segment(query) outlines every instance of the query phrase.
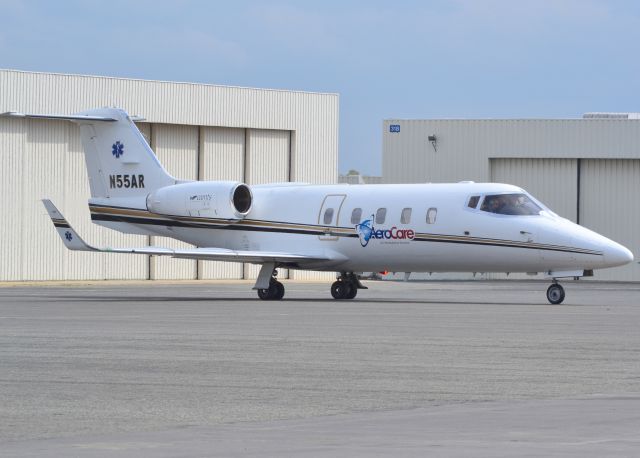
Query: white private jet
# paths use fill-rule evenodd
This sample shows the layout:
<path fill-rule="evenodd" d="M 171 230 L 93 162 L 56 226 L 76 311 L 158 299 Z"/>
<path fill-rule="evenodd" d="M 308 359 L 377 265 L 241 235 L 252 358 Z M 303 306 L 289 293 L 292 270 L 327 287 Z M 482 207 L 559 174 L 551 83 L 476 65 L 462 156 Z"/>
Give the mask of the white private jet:
<path fill-rule="evenodd" d="M 331 294 L 336 299 L 353 299 L 362 285 L 356 273 L 385 271 L 406 272 L 542 272 L 553 281 L 546 292 L 549 303 L 560 304 L 566 294 L 557 279 L 592 275 L 594 269 L 625 265 L 633 260 L 633 254 L 623 246 L 557 215 L 521 188 L 505 184 L 464 182 L 452 184 L 351 185 L 314 185 L 298 183 L 280 183 L 252 186 L 232 181 L 181 181 L 167 173 L 129 115 L 121 109 L 103 108 L 70 115 L 33 115 L 11 112 L 4 116 L 70 120 L 79 125 L 89 178 L 91 194 L 89 205 L 92 222 L 125 233 L 172 237 L 197 246 L 190 249 L 173 249 L 158 247 L 124 248 L 96 248 L 85 243 L 49 199 L 43 202 L 65 246 L 70 250 L 151 255 L 202 260 L 216 260 L 254 263 L 262 266 L 254 287 L 261 299 L 283 299 L 284 287 L 276 278 L 276 268 L 338 272 L 337 281 L 331 285 Z"/>

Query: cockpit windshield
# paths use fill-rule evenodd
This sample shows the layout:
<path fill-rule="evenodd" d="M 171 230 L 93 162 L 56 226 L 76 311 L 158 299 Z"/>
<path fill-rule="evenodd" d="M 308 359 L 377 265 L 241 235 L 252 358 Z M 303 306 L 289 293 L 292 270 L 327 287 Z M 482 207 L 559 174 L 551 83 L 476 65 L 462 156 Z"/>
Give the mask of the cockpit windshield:
<path fill-rule="evenodd" d="M 512 194 L 486 195 L 479 210 L 504 215 L 538 215 L 543 209 L 535 203 L 527 195 L 519 193 Z"/>

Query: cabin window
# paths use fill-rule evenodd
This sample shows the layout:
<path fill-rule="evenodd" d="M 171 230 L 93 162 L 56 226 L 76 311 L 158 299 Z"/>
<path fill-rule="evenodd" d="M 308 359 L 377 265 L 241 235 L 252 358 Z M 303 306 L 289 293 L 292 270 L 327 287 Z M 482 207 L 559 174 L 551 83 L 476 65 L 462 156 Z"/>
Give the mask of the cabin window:
<path fill-rule="evenodd" d="M 480 210 L 492 213 L 506 215 L 537 215 L 543 210 L 530 198 L 526 194 L 516 193 L 512 194 L 486 195 L 481 205 Z"/>
<path fill-rule="evenodd" d="M 437 214 L 437 208 L 431 208 L 428 209 L 426 216 L 426 220 L 427 224 L 434 224 L 436 220 Z"/>
<path fill-rule="evenodd" d="M 469 198 L 468 207 L 470 208 L 476 208 L 480 199 L 480 196 L 473 196 Z"/>
<path fill-rule="evenodd" d="M 408 224 L 410 223 L 412 210 L 411 208 L 405 208 L 402 210 L 401 217 L 401 224 Z"/>
<path fill-rule="evenodd" d="M 351 220 L 351 224 L 359 224 L 361 221 L 362 213 L 362 209 L 360 208 L 356 208 L 352 210 Z"/>
<path fill-rule="evenodd" d="M 334 213 L 334 209 L 332 208 L 327 208 L 325 211 L 323 219 L 324 224 L 326 225 L 330 225 L 332 222 Z"/>
<path fill-rule="evenodd" d="M 384 224 L 386 217 L 387 208 L 379 208 L 376 213 L 375 218 L 375 223 L 378 224 Z"/>

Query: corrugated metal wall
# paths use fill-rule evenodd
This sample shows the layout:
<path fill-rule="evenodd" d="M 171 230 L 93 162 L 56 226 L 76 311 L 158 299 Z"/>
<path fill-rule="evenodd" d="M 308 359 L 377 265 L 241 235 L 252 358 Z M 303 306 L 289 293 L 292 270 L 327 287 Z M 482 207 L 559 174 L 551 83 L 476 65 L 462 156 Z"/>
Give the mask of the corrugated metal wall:
<path fill-rule="evenodd" d="M 293 180 L 315 183 L 333 183 L 337 181 L 338 109 L 338 94 L 327 94 L 110 78 L 0 70 L 0 112 L 13 111 L 36 113 L 71 113 L 99 106 L 119 106 L 146 119 L 139 127 L 170 173 L 185 179 L 235 179 L 239 181 L 269 182 Z M 195 278 L 242 278 L 244 269 L 240 264 L 204 262 L 109 254 L 73 253 L 64 250 L 40 202 L 43 197 L 51 198 L 90 244 L 114 246 L 144 246 L 149 244 L 149 237 L 123 234 L 91 224 L 86 202 L 90 194 L 77 126 L 65 122 L 0 118 L 0 156 L 6 174 L 0 185 L 3 198 L 3 211 L 10 216 L 0 223 L 0 248 L 3 254 L 0 260 L 0 280 Z M 151 236 L 151 243 L 178 247 L 178 242 Z M 254 139 L 255 155 L 244 144 Z"/>
<path fill-rule="evenodd" d="M 13 111 L 48 113 L 70 113 L 100 106 L 120 106 L 130 113 L 144 116 L 149 123 L 249 128 L 290 131 L 295 131 L 291 172 L 291 180 L 315 183 L 337 183 L 338 119 L 338 95 L 334 94 L 219 86 L 205 84 L 152 81 L 103 77 L 0 70 L 0 112 Z"/>
<path fill-rule="evenodd" d="M 0 280 L 37 280 L 124 279 L 140 279 L 148 277 L 148 264 L 146 256 L 130 256 L 125 263 L 122 256 L 117 255 L 70 252 L 63 247 L 40 200 L 45 197 L 51 198 L 60 206 L 68 220 L 81 232 L 88 243 L 109 246 L 147 246 L 147 238 L 143 236 L 125 235 L 92 224 L 86 202 L 89 192 L 86 170 L 77 127 L 66 122 L 6 119 L 0 122 L 0 153 L 5 177 L 1 182 L 4 218 L 0 224 L 0 248 L 3 254 L 0 258 Z"/>
<path fill-rule="evenodd" d="M 0 223 L 0 240 L 1 266 L 0 273 L 3 279 L 16 279 L 22 277 L 23 264 L 22 249 L 24 241 L 21 232 L 24 226 L 24 218 L 28 215 L 20 210 L 24 196 L 22 184 L 24 180 L 24 144 L 26 133 L 25 121 L 12 119 L 0 123 L 0 160 L 3 165 L 3 170 L 7 171 L 0 182 L 0 194 L 2 198 L 3 219 Z M 37 224 L 41 225 L 43 221 L 37 220 Z"/>
<path fill-rule="evenodd" d="M 580 119 L 546 120 L 531 119 L 527 120 L 385 120 L 383 124 L 383 178 L 386 183 L 455 182 L 463 180 L 485 181 L 490 179 L 489 158 L 636 158 L 640 157 L 640 121 L 617 119 Z M 437 140 L 435 150 L 428 140 L 429 135 L 435 135 Z M 390 125 L 400 125 L 400 132 L 390 132 Z"/>

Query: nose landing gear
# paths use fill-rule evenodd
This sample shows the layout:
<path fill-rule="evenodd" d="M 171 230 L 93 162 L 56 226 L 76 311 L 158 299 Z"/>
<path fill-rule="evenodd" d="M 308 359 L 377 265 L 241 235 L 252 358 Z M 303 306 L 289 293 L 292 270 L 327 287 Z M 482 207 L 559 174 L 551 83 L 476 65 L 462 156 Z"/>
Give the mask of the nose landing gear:
<path fill-rule="evenodd" d="M 559 283 L 555 282 L 549 286 L 546 293 L 548 301 L 552 304 L 558 304 L 562 303 L 565 297 L 565 290 Z"/>
<path fill-rule="evenodd" d="M 331 285 L 331 294 L 333 298 L 338 300 L 345 299 L 351 299 L 355 298 L 359 289 L 367 289 L 353 272 L 349 273 L 343 273 L 339 276 L 338 280 Z"/>

